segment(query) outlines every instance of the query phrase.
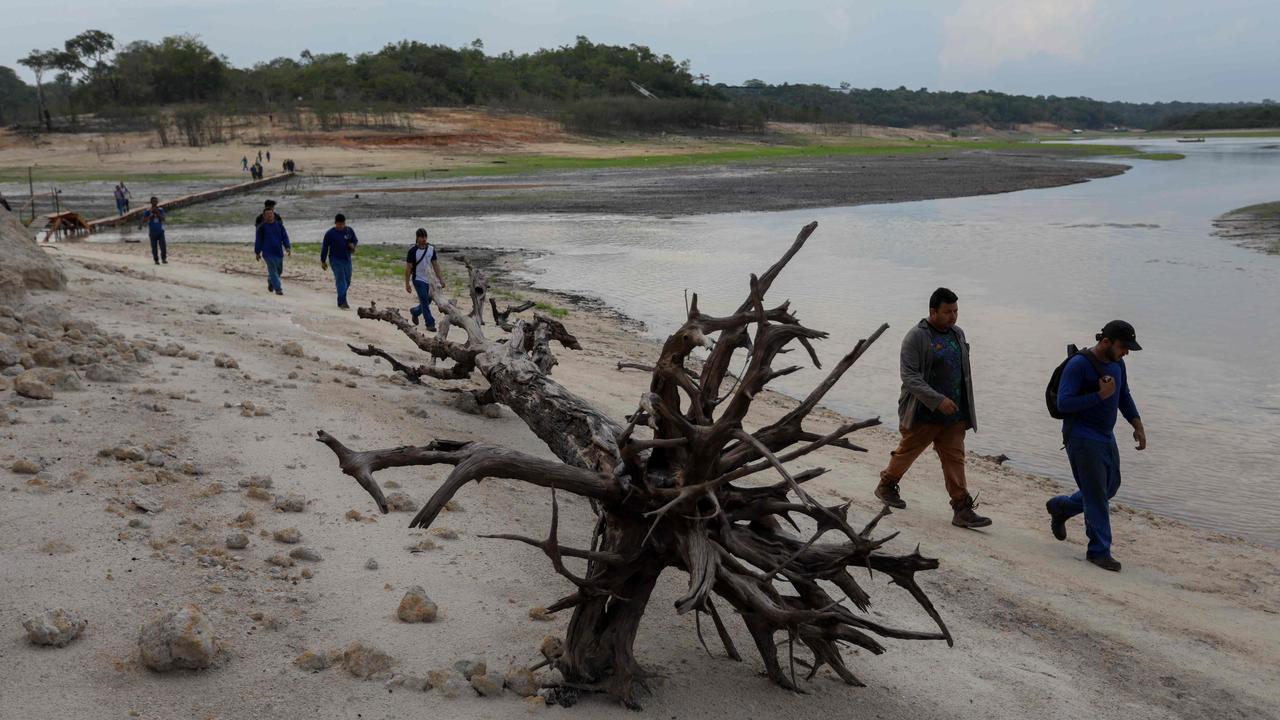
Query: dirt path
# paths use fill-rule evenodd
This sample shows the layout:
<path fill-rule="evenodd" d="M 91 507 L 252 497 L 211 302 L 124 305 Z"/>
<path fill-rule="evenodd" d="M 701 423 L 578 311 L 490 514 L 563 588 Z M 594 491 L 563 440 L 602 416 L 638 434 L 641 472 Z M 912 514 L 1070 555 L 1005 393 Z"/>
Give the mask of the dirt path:
<path fill-rule="evenodd" d="M 460 508 L 438 521 L 459 539 L 409 532 L 405 513 L 378 517 L 369 497 L 335 469 L 330 452 L 311 438 L 320 427 L 359 447 L 386 447 L 438 437 L 487 440 L 546 455 L 538 442 L 510 412 L 491 420 L 454 409 L 446 384 L 414 389 L 386 379 L 386 366 L 350 355 L 343 343 L 376 343 L 413 357 L 394 330 L 334 309 L 330 288 L 320 276 L 286 281 L 284 298 L 266 294 L 261 277 L 223 272 L 216 257 L 155 268 L 141 250 L 80 245 L 67 262 L 70 290 L 35 298 L 91 318 L 107 331 L 181 345 L 189 357 L 157 355 L 130 383 L 94 383 L 47 401 L 22 400 L 0 389 L 0 404 L 21 422 L 0 428 L 0 665 L 0 718 L 524 717 L 529 709 L 564 716 L 633 718 L 633 713 L 597 700 L 577 708 L 540 710 L 515 696 L 451 698 L 355 679 L 337 667 L 312 674 L 291 665 L 301 651 L 340 648 L 355 640 L 379 647 L 398 660 L 397 672 L 419 674 L 477 655 L 496 668 L 532 662 L 544 635 L 560 633 L 567 616 L 536 622 L 527 612 L 569 592 L 535 549 L 474 537 L 484 532 L 544 533 L 550 513 L 547 493 L 501 481 L 485 481 L 459 493 Z M 1276 718 L 1280 700 L 1279 553 L 1123 507 L 1115 512 L 1116 555 L 1126 562 L 1123 574 L 1107 574 L 1083 562 L 1084 537 L 1076 523 L 1066 544 L 1052 540 L 1042 505 L 1053 483 L 973 459 L 970 480 L 996 522 L 986 533 L 952 528 L 939 472 L 926 457 L 903 485 L 910 508 L 888 517 L 883 526 L 904 533 L 894 545 L 942 558 L 942 569 L 922 579 L 957 638 L 957 644 L 890 641 L 883 657 L 853 651 L 849 664 L 869 687 L 847 688 L 823 672 L 797 697 L 768 684 L 755 657 L 731 663 L 709 636 L 713 659 L 699 647 L 691 616 L 676 616 L 670 605 L 684 591 L 684 577 L 672 572 L 660 584 L 639 637 L 637 657 L 663 676 L 645 707 L 648 717 L 1137 718 Z M 606 318 L 576 311 L 565 320 L 587 350 L 561 354 L 556 377 L 619 417 L 633 409 L 648 376 L 615 371 L 617 359 L 650 357 L 655 349 Z M 213 669 L 160 675 L 143 669 L 134 658 L 138 628 L 153 612 L 194 601 L 209 615 L 223 648 Z M 868 455 L 821 452 L 813 461 L 833 471 L 813 484 L 821 501 L 850 500 L 859 519 L 875 511 L 870 492 L 893 437 L 877 430 L 858 433 Z M 91 622 L 83 637 L 64 649 L 34 648 L 24 641 L 21 618 L 48 605 L 76 609 Z M 151 445 L 170 454 L 166 469 L 190 462 L 203 473 L 156 479 L 157 468 L 97 456 L 100 448 Z M 442 618 L 430 625 L 404 625 L 393 617 L 404 588 L 420 583 L 439 605 Z M 269 533 L 292 526 L 324 560 L 276 570 L 265 559 L 296 546 L 275 543 Z M 907 597 L 872 583 L 875 613 L 924 629 L 930 624 Z M 272 493 L 305 495 L 305 512 L 283 514 L 239 485 L 254 474 L 272 478 Z M 444 476 L 439 468 L 380 472 L 421 503 Z M 580 539 L 590 528 L 585 503 L 561 498 L 565 541 Z M 398 286 L 353 288 L 352 303 L 406 303 Z M 223 540 L 246 510 L 256 515 L 247 549 L 223 550 Z M 143 494 L 163 502 L 163 511 L 146 516 L 112 500 Z M 18 458 L 41 464 L 40 484 L 6 469 Z M 775 396 L 762 404 L 762 423 L 784 411 L 791 401 Z M 729 619 L 740 648 L 751 647 L 738 619 Z M 238 369 L 214 366 L 219 354 L 236 358 Z M 437 548 L 414 554 L 405 548 L 426 539 Z M 271 414 L 246 418 L 243 400 Z M 281 353 L 290 340 L 302 346 L 301 358 Z"/>

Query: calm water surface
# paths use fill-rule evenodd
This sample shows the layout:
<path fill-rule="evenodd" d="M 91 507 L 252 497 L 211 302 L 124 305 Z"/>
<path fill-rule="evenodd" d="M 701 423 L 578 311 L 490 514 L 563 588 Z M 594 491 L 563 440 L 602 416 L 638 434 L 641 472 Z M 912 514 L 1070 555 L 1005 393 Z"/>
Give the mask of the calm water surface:
<path fill-rule="evenodd" d="M 835 409 L 857 416 L 878 415 L 892 425 L 896 416 L 898 346 L 902 333 L 926 314 L 928 294 L 942 284 L 960 295 L 960 323 L 971 341 L 980 430 L 970 437 L 970 450 L 1008 454 L 1016 467 L 1071 482 L 1057 423 L 1044 412 L 1043 385 L 1071 342 L 1084 345 L 1109 318 L 1124 318 L 1134 323 L 1145 349 L 1128 359 L 1134 395 L 1148 430 L 1150 448 L 1137 454 L 1124 424 L 1118 425 L 1124 473 L 1121 500 L 1268 544 L 1280 546 L 1280 256 L 1249 252 L 1211 235 L 1214 216 L 1243 205 L 1280 199 L 1280 150 L 1275 139 L 1212 139 L 1202 145 L 1145 140 L 1143 148 L 1184 152 L 1188 159 L 1175 162 L 1137 161 L 1125 175 L 1071 186 L 982 197 L 803 211 L 727 214 L 675 219 L 597 216 L 531 216 L 354 222 L 363 242 L 410 242 L 413 227 L 426 223 L 441 244 L 519 247 L 547 252 L 532 263 L 528 276 L 540 287 L 595 296 L 644 323 L 657 338 L 683 321 L 685 288 L 699 293 L 705 313 L 728 312 L 746 297 L 748 272 L 761 272 L 779 256 L 803 224 L 816 219 L 820 227 L 769 294 L 775 303 L 789 297 L 803 323 L 832 333 L 818 350 L 831 363 L 884 321 L 892 328 L 826 400 Z M 783 391 L 805 393 L 824 373 L 812 369 L 784 378 Z M 174 227 L 172 239 L 213 240 L 216 229 Z M 291 236 L 318 239 L 326 223 L 290 222 Z M 998 494 L 999 487 L 980 487 L 984 495 Z"/>

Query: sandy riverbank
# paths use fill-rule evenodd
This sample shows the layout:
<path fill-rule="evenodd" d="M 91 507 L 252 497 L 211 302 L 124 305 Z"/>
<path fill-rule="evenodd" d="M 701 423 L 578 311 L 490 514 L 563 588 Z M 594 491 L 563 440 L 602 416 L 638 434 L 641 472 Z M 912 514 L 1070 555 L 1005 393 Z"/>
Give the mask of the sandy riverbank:
<path fill-rule="evenodd" d="M 85 382 L 85 389 L 34 402 L 0 389 L 0 404 L 21 422 L 1 427 L 0 468 L 26 458 L 41 466 L 41 483 L 0 469 L 0 647 L 0 717 L 383 718 L 425 714 L 461 718 L 522 717 L 531 709 L 560 716 L 635 717 L 600 700 L 569 710 L 535 708 L 514 697 L 453 699 L 355 679 L 336 668 L 310 674 L 291 665 L 303 650 L 339 648 L 358 640 L 381 648 L 398 660 L 397 671 L 420 674 L 475 655 L 500 668 L 534 661 L 543 635 L 561 633 L 567 617 L 535 622 L 527 613 L 568 591 L 535 549 L 474 537 L 482 532 L 544 533 L 550 510 L 547 493 L 497 480 L 466 488 L 438 524 L 458 531 L 458 540 L 409 532 L 405 513 L 379 517 L 368 496 L 335 469 L 331 453 L 311 439 L 321 427 L 359 447 L 386 447 L 436 438 L 483 439 L 542 455 L 548 453 L 510 412 L 491 420 L 454 409 L 446 382 L 413 389 L 387 380 L 386 366 L 351 355 L 344 343 L 375 343 L 413 357 L 394 329 L 334 309 L 331 286 L 312 257 L 288 262 L 284 298 L 267 295 L 251 256 L 234 248 L 174 249 L 171 264 L 156 269 L 141 247 L 78 245 L 51 248 L 71 277 L 67 292 L 38 294 L 33 303 L 57 305 L 126 337 L 181 344 L 183 355 L 156 355 L 128 384 Z M 894 546 L 941 558 L 942 568 L 921 578 L 957 638 L 957 646 L 890 640 L 885 656 L 853 653 L 848 664 L 870 686 L 849 689 L 824 672 L 797 697 L 770 685 L 753 656 L 741 664 L 704 654 L 691 619 L 670 609 L 686 583 L 677 572 L 663 579 L 640 633 L 636 656 L 663 676 L 645 707 L 650 717 L 751 717 L 1016 718 L 1041 717 L 1160 718 L 1276 717 L 1280 701 L 1279 553 L 1120 506 L 1115 512 L 1116 555 L 1126 562 L 1123 574 L 1107 574 L 1083 562 L 1084 537 L 1077 520 L 1066 544 L 1053 541 L 1042 506 L 1054 483 L 972 459 L 971 482 L 996 524 L 984 533 L 952 528 L 938 469 L 925 457 L 903 485 L 910 509 L 892 514 L 883 525 L 903 533 Z M 575 308 L 564 321 L 583 340 L 584 352 L 561 352 L 555 375 L 618 418 L 633 409 L 648 376 L 615 370 L 617 360 L 653 357 L 657 349 L 608 317 Z M 223 649 L 211 670 L 158 675 L 142 669 L 134 657 L 138 628 L 153 612 L 189 602 L 199 603 L 211 619 Z M 833 471 L 811 484 L 823 502 L 850 499 L 860 520 L 879 507 L 870 494 L 894 436 L 877 428 L 857 434 L 870 453 L 818 452 L 813 462 Z M 36 649 L 23 640 L 21 617 L 46 606 L 72 607 L 90 620 L 84 636 L 64 649 Z M 204 472 L 154 484 L 154 468 L 98 457 L 98 450 L 118 445 L 150 445 Z M 265 559 L 287 549 L 269 535 L 291 525 L 324 560 L 272 575 Z M 440 606 L 442 618 L 431 625 L 403 625 L 393 615 L 404 588 L 420 583 Z M 279 513 L 238 485 L 253 475 L 271 476 L 274 492 L 306 495 L 304 513 Z M 381 472 L 421 503 L 444 476 L 439 469 Z M 397 281 L 359 280 L 352 302 L 408 305 Z M 929 623 L 902 594 L 880 591 L 874 608 L 923 630 Z M 237 517 L 248 509 L 257 515 L 248 549 L 218 554 Z M 572 539 L 590 530 L 586 504 L 562 498 L 562 531 Z M 146 517 L 110 500 L 144 493 L 164 503 L 163 511 Z M 761 424 L 784 412 L 792 401 L 773 395 L 761 407 Z M 438 549 L 412 554 L 406 547 L 426 538 Z M 728 622 L 743 649 L 750 646 L 739 621 Z M 271 413 L 243 417 L 245 399 Z M 219 354 L 236 358 L 236 369 L 215 367 Z M 290 340 L 302 346 L 301 358 L 281 353 Z M 350 509 L 375 520 L 348 520 Z M 887 339 L 872 352 L 892 352 Z"/>

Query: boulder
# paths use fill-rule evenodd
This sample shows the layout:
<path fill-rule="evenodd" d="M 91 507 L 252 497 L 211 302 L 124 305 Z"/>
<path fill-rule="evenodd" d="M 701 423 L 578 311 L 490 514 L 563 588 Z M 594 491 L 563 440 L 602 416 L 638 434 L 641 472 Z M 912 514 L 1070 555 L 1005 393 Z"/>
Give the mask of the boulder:
<path fill-rule="evenodd" d="M 47 610 L 41 614 L 24 620 L 23 625 L 27 633 L 27 638 L 32 644 L 62 647 L 76 639 L 89 623 L 75 612 L 58 608 L 54 610 Z"/>
<path fill-rule="evenodd" d="M 378 678 L 382 676 L 390 677 L 390 669 L 395 660 L 378 648 L 364 645 L 358 641 L 354 641 L 343 651 L 342 660 L 342 666 L 349 674 L 362 679 Z"/>
<path fill-rule="evenodd" d="M 158 615 L 142 627 L 139 639 L 139 648 L 142 661 L 150 669 L 161 672 L 176 669 L 200 669 L 209 667 L 214 657 L 215 648 L 213 627 L 198 607 L 191 603 L 177 610 Z"/>
<path fill-rule="evenodd" d="M 438 606 L 426 596 L 424 589 L 420 586 L 412 586 L 404 595 L 397 609 L 397 616 L 402 622 L 411 623 L 423 623 L 432 622 L 436 619 L 438 612 Z"/>
<path fill-rule="evenodd" d="M 26 371 L 14 379 L 14 389 L 20 396 L 38 400 L 48 400 L 54 397 L 53 390 L 38 378 L 34 372 Z"/>
<path fill-rule="evenodd" d="M 53 258 L 40 248 L 31 231 L 21 224 L 16 215 L 0 207 L 0 257 L 4 257 L 4 269 L 0 276 L 8 276 L 0 282 L 0 302 L 7 304 L 17 304 L 27 289 L 63 290 L 66 286 L 66 276 Z"/>

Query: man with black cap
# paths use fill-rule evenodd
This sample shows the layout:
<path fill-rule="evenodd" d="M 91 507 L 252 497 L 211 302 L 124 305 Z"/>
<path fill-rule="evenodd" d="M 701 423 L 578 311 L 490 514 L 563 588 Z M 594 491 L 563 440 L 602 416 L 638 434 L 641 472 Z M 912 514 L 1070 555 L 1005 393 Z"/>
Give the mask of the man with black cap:
<path fill-rule="evenodd" d="M 277 202 L 271 199 L 264 200 L 263 211 L 255 219 L 255 228 L 261 225 L 264 221 L 264 217 L 266 210 L 270 209 L 274 212 Z M 275 214 L 275 220 L 283 225 L 283 218 L 277 211 Z"/>
<path fill-rule="evenodd" d="M 1118 449 L 1114 429 L 1118 413 L 1132 425 L 1137 451 L 1146 448 L 1145 430 L 1132 396 L 1123 359 L 1129 352 L 1141 350 L 1133 325 L 1121 320 L 1112 320 L 1096 336 L 1097 345 L 1072 357 L 1064 366 L 1058 388 L 1057 407 L 1063 415 L 1063 436 L 1073 475 L 1079 489 L 1075 494 L 1053 497 L 1045 504 L 1050 516 L 1053 535 L 1060 541 L 1066 538 L 1066 520 L 1083 513 L 1088 544 L 1086 559 L 1101 568 L 1118 573 L 1122 565 L 1111 556 L 1111 531 L 1109 519 L 1109 500 L 1117 493 L 1121 480 Z"/>

